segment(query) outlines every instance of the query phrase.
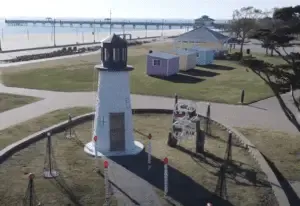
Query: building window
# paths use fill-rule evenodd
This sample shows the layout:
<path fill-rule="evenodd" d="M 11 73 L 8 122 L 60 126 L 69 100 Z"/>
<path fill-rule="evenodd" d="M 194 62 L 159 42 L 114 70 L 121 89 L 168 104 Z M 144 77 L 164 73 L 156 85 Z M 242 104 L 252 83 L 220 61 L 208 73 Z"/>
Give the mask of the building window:
<path fill-rule="evenodd" d="M 127 49 L 125 48 L 121 49 L 123 50 L 122 55 L 122 60 L 125 61 L 127 60 Z"/>
<path fill-rule="evenodd" d="M 113 60 L 116 62 L 120 61 L 120 50 L 116 48 L 114 48 L 113 51 Z"/>
<path fill-rule="evenodd" d="M 109 59 L 109 52 L 107 48 L 105 48 L 104 51 L 104 61 L 108 61 Z"/>
<path fill-rule="evenodd" d="M 161 61 L 158 59 L 154 59 L 153 62 L 153 66 L 160 66 L 161 65 Z"/>

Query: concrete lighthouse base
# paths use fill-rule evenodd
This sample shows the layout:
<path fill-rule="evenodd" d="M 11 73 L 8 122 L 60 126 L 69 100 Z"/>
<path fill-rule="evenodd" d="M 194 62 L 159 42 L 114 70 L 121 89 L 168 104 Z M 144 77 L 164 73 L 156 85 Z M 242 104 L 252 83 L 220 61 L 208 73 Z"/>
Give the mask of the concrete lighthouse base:
<path fill-rule="evenodd" d="M 131 155 L 135 155 L 139 153 L 144 149 L 144 145 L 141 143 L 137 141 L 134 141 L 134 145 L 130 150 L 120 151 L 97 151 L 97 156 L 101 157 L 102 156 L 122 156 Z M 92 141 L 88 143 L 87 143 L 84 148 L 84 151 L 90 155 L 95 156 L 95 143 L 96 142 Z"/>

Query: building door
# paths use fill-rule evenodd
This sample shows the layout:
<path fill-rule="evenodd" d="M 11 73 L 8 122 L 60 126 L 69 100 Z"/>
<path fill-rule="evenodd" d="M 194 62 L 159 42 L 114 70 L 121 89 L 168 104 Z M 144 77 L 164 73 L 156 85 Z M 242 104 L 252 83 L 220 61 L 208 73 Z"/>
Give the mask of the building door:
<path fill-rule="evenodd" d="M 125 118 L 124 113 L 110 113 L 110 151 L 124 151 L 125 149 Z"/>

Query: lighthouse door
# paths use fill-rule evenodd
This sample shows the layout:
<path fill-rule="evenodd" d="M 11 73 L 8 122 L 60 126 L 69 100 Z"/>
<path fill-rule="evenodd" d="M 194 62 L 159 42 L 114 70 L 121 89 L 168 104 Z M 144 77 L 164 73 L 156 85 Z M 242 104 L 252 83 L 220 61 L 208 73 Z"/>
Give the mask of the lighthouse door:
<path fill-rule="evenodd" d="M 110 151 L 124 151 L 125 149 L 125 118 L 124 113 L 110 113 Z"/>

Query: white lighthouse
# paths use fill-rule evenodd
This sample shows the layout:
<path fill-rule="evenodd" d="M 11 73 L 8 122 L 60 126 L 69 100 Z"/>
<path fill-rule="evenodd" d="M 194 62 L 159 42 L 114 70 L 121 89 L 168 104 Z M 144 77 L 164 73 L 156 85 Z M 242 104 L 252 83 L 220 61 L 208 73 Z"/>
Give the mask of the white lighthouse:
<path fill-rule="evenodd" d="M 110 156 L 131 155 L 139 153 L 144 148 L 143 144 L 134 140 L 132 113 L 130 94 L 129 72 L 133 70 L 132 66 L 127 65 L 127 41 L 114 34 L 112 36 L 104 41 L 101 50 L 101 56 L 102 64 L 94 66 L 99 72 L 97 98 L 92 141 L 85 145 L 84 151 L 91 155 L 95 155 L 95 149 L 97 152 L 97 156 Z M 94 136 L 98 137 L 96 142 Z"/>

